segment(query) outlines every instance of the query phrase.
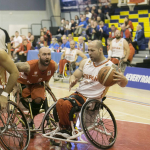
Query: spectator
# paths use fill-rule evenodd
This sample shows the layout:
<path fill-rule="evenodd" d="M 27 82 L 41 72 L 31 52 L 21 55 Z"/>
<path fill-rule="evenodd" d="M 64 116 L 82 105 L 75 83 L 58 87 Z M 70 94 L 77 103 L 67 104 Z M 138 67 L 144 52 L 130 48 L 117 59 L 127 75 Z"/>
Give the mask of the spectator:
<path fill-rule="evenodd" d="M 91 39 L 92 34 L 92 30 L 95 28 L 94 23 L 94 21 L 92 19 L 90 25 L 87 25 L 86 30 L 86 34 L 89 40 L 90 39 Z"/>
<path fill-rule="evenodd" d="M 99 31 L 100 35 L 100 39 L 101 41 L 103 36 L 105 39 L 105 43 L 107 47 L 107 40 L 109 36 L 109 32 L 107 26 L 105 26 L 103 21 L 100 22 L 100 27 Z"/>
<path fill-rule="evenodd" d="M 126 28 L 129 29 L 130 32 L 132 33 L 134 29 L 132 22 L 132 21 L 129 20 L 128 16 L 126 16 L 124 22 Z"/>
<path fill-rule="evenodd" d="M 78 45 L 78 49 L 84 52 L 88 52 L 88 46 L 84 41 L 83 37 L 81 35 L 78 39 L 78 43 L 79 41 Z"/>
<path fill-rule="evenodd" d="M 95 22 L 94 20 L 94 29 L 93 27 L 92 32 L 90 40 L 98 40 L 99 38 L 99 27 L 96 20 Z"/>
<path fill-rule="evenodd" d="M 115 38 L 115 33 L 117 29 L 113 23 L 111 26 L 111 32 L 109 36 L 109 38 Z"/>
<path fill-rule="evenodd" d="M 30 42 L 31 32 L 28 32 L 28 37 L 27 38 Z"/>
<path fill-rule="evenodd" d="M 108 12 L 106 12 L 106 17 L 110 20 L 111 15 L 114 15 L 115 10 L 111 4 L 112 3 L 108 3 Z"/>
<path fill-rule="evenodd" d="M 44 34 L 44 32 L 40 32 L 42 33 L 39 35 L 44 37 L 44 40 L 47 44 L 47 39 L 48 39 L 47 35 Z"/>
<path fill-rule="evenodd" d="M 48 28 L 44 27 L 43 30 L 44 28 L 44 36 L 48 37 L 47 38 L 47 44 L 50 45 L 52 37 L 52 35 L 50 31 L 46 29 Z"/>
<path fill-rule="evenodd" d="M 11 47 L 12 48 L 13 47 L 14 39 L 15 36 L 14 35 L 10 37 Z"/>
<path fill-rule="evenodd" d="M 73 39 L 73 38 L 72 34 L 69 34 L 68 37 L 69 45 L 70 43 Z M 75 42 L 75 48 L 77 48 L 77 42 Z"/>
<path fill-rule="evenodd" d="M 137 29 L 134 41 L 132 43 L 133 46 L 136 51 L 138 52 L 137 46 L 142 46 L 140 45 L 145 44 L 145 40 L 144 29 L 141 28 L 143 27 L 139 24 L 138 26 L 137 24 Z"/>
<path fill-rule="evenodd" d="M 98 9 L 98 17 L 99 15 L 101 19 L 104 23 L 105 17 L 104 12 L 103 14 L 101 9 Z"/>
<path fill-rule="evenodd" d="M 98 24 L 102 21 L 100 16 L 97 16 L 97 22 Z"/>
<path fill-rule="evenodd" d="M 27 59 L 27 54 L 30 49 L 31 51 L 31 42 L 26 39 L 24 35 L 23 40 L 23 42 L 20 47 L 18 51 L 17 52 L 19 59 L 20 60 L 22 61 L 20 62 L 25 62 Z"/>
<path fill-rule="evenodd" d="M 47 41 L 44 40 L 44 36 L 42 36 L 41 35 L 40 40 L 37 44 L 38 49 L 42 48 L 43 47 L 47 47 Z"/>
<path fill-rule="evenodd" d="M 85 11 L 86 15 L 86 17 L 87 17 L 91 19 L 92 15 L 92 14 L 90 11 L 89 13 L 89 9 Z"/>
<path fill-rule="evenodd" d="M 36 42 L 34 36 L 35 35 L 31 35 L 30 39 L 31 45 L 31 49 L 34 50 L 36 46 Z"/>
<path fill-rule="evenodd" d="M 84 21 L 86 21 L 87 24 L 89 19 L 88 17 L 85 16 L 87 15 L 83 15 Z"/>
<path fill-rule="evenodd" d="M 52 38 L 52 42 L 50 46 L 49 47 L 52 51 L 53 49 L 53 51 L 58 49 L 59 48 L 59 44 L 57 42 L 57 38 Z"/>
<path fill-rule="evenodd" d="M 18 49 L 19 51 L 19 48 L 22 42 L 22 38 L 19 36 L 19 32 L 17 30 L 15 33 L 14 41 L 13 48 L 14 49 L 10 50 L 15 52 L 14 55 L 17 51 Z"/>
<path fill-rule="evenodd" d="M 70 48 L 70 44 L 68 40 L 67 39 L 66 35 L 63 35 L 62 38 L 62 43 L 63 43 L 60 48 L 60 49 L 69 48 Z"/>
<path fill-rule="evenodd" d="M 40 30 L 40 33 L 45 31 L 44 30 L 42 27 Z"/>
<path fill-rule="evenodd" d="M 78 26 L 75 27 L 76 29 L 74 33 L 75 35 L 79 34 L 77 35 L 81 35 L 82 31 L 85 30 L 86 30 L 87 22 L 86 24 L 86 20 L 85 22 L 83 17 L 82 16 L 81 21 Z"/>
<path fill-rule="evenodd" d="M 97 10 L 100 9 L 102 9 L 102 4 L 100 3 L 98 3 Z"/>
<path fill-rule="evenodd" d="M 62 39 L 58 39 L 58 41 L 59 47 L 57 52 L 60 52 L 61 51 Z"/>
<path fill-rule="evenodd" d="M 130 39 L 130 41 L 132 41 L 131 34 L 129 30 L 127 28 L 126 30 L 125 24 L 122 24 L 121 27 L 121 37 L 125 39 L 126 38 Z"/>
<path fill-rule="evenodd" d="M 91 19 L 89 17 L 88 24 L 86 25 L 91 26 Z"/>
<path fill-rule="evenodd" d="M 92 15 L 92 19 L 94 20 L 97 20 L 97 15 L 94 10 L 91 11 Z"/>
<path fill-rule="evenodd" d="M 64 17 L 61 21 L 61 25 L 58 30 L 57 33 L 57 34 L 64 35 L 65 24 L 65 20 Z"/>
<path fill-rule="evenodd" d="M 128 59 L 129 62 L 131 62 L 135 53 L 135 49 L 131 43 L 130 44 L 130 39 L 126 39 L 126 41 L 127 41 L 129 45 L 130 51 Z"/>
<path fill-rule="evenodd" d="M 97 11 L 95 6 L 93 6 L 91 10 L 91 14 L 93 9 L 94 13 L 98 14 L 97 13 Z"/>
<path fill-rule="evenodd" d="M 71 23 L 71 33 L 74 33 L 75 29 L 75 28 L 77 25 L 77 24 L 72 18 Z"/>
<path fill-rule="evenodd" d="M 83 14 L 80 14 L 80 17 L 78 25 L 81 21 L 82 16 L 83 18 Z"/>
<path fill-rule="evenodd" d="M 76 14 L 75 19 L 76 24 L 79 24 L 79 18 Z"/>
<path fill-rule="evenodd" d="M 70 34 L 71 30 L 71 22 L 70 24 L 68 20 L 66 20 L 65 33 L 65 35 L 69 36 L 67 35 Z"/>

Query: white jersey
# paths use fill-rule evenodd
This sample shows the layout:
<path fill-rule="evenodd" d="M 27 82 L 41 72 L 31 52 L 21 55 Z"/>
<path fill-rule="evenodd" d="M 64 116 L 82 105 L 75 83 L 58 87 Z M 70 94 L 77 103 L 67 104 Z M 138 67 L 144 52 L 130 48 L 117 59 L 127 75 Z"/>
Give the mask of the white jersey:
<path fill-rule="evenodd" d="M 77 52 L 77 49 L 71 50 L 69 49 L 71 48 L 66 48 L 65 55 L 65 59 L 71 62 L 75 61 L 76 56 Z"/>
<path fill-rule="evenodd" d="M 14 42 L 16 48 L 19 44 L 23 43 L 22 42 L 22 39 L 19 35 L 18 37 L 14 37 Z M 16 50 L 20 49 L 19 48 L 19 47 L 15 49 Z"/>
<path fill-rule="evenodd" d="M 84 96 L 88 98 L 93 98 L 98 99 L 102 98 L 103 95 L 106 89 L 106 87 L 99 83 L 98 79 L 96 78 L 98 78 L 98 74 L 101 69 L 106 66 L 112 66 L 113 63 L 110 61 L 109 61 L 106 59 L 97 66 L 92 62 L 90 58 L 86 61 L 86 62 L 83 68 L 83 76 L 84 76 L 82 81 L 80 82 L 79 86 L 76 91 L 80 93 Z"/>
<path fill-rule="evenodd" d="M 120 41 L 116 42 L 116 39 L 112 40 L 112 56 L 110 57 L 117 57 L 121 58 L 124 57 L 124 47 L 123 43 L 124 39 L 122 38 L 121 37 Z"/>

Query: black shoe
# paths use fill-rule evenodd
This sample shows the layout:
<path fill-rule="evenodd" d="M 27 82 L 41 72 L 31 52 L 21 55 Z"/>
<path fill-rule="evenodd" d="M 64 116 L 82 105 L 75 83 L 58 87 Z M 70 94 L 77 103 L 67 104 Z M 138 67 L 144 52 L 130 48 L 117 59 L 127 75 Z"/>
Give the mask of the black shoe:
<path fill-rule="evenodd" d="M 33 139 L 36 132 L 36 131 L 30 131 L 30 138 Z M 34 128 L 33 126 L 34 124 L 32 120 L 30 123 L 29 121 L 29 126 L 31 130 L 35 129 Z"/>

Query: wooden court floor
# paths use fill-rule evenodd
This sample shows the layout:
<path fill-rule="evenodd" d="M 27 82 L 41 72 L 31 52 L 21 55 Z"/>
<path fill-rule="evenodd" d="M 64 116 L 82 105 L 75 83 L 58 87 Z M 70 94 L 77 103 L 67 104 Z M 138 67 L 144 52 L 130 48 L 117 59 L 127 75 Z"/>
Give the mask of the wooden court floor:
<path fill-rule="evenodd" d="M 111 110 L 113 113 L 117 121 L 117 125 L 118 131 L 116 143 L 114 145 L 110 150 L 150 150 L 150 117 L 150 91 L 143 90 L 125 87 L 126 88 L 121 88 L 117 85 L 111 86 L 107 94 L 107 98 L 104 102 Z M 69 86 L 68 81 L 64 81 L 64 82 L 59 81 L 53 82 L 53 79 L 51 79 L 50 85 L 55 95 L 58 99 L 69 95 L 73 92 L 74 92 L 76 88 L 79 85 L 77 85 L 73 88 L 71 92 L 69 92 Z M 58 149 L 51 146 L 49 140 L 44 138 L 39 134 L 36 134 L 35 138 L 30 140 L 30 144 L 28 148 L 28 150 L 50 150 L 50 149 L 54 150 Z M 72 144 L 72 146 L 71 150 L 97 150 L 97 148 L 93 147 L 90 143 L 88 144 Z M 64 144 L 64 147 L 60 149 L 64 150 L 67 149 Z M 43 118 L 39 118 L 39 122 L 41 119 Z"/>

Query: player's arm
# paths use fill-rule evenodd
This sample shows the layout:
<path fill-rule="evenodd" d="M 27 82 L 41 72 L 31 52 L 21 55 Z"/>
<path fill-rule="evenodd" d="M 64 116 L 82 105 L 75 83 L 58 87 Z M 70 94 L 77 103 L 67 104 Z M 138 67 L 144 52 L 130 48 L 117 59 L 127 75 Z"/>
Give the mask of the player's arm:
<path fill-rule="evenodd" d="M 65 57 L 65 52 L 63 52 L 62 56 L 61 54 L 61 59 L 64 59 Z"/>
<path fill-rule="evenodd" d="M 80 64 L 78 69 L 76 69 L 74 73 L 73 72 L 73 76 L 72 74 L 69 80 L 70 85 L 69 88 L 69 92 L 71 89 L 78 81 L 83 75 L 83 68 L 85 64 L 85 63 L 87 60 L 88 59 L 84 59 Z"/>
<path fill-rule="evenodd" d="M 8 53 L 9 56 L 11 56 L 11 43 L 9 43 L 11 42 L 7 43 Z"/>
<path fill-rule="evenodd" d="M 12 90 L 16 82 L 19 75 L 19 73 L 17 69 L 17 68 L 12 60 L 9 56 L 4 50 L 0 50 L 0 66 L 2 66 L 10 75 L 8 81 L 8 82 L 5 89 L 4 88 L 4 92 L 10 93 Z"/>
<path fill-rule="evenodd" d="M 78 56 L 82 57 L 82 60 L 77 64 L 75 65 L 80 65 L 81 61 L 85 59 L 87 59 L 87 57 L 82 51 L 78 50 L 77 49 L 77 54 L 75 60 L 76 63 Z"/>
<path fill-rule="evenodd" d="M 124 60 L 125 61 L 127 61 L 129 56 L 130 50 L 128 42 L 125 40 L 123 41 L 124 47 L 124 54 L 126 54 Z"/>
<path fill-rule="evenodd" d="M 117 67 L 114 63 L 112 66 L 116 71 L 115 70 L 114 74 L 115 72 L 113 81 L 115 81 L 120 87 L 124 87 L 128 84 L 128 80 L 127 79 L 123 74 L 118 67 L 118 65 Z"/>
<path fill-rule="evenodd" d="M 15 63 L 16 67 L 17 67 L 19 72 L 23 72 L 28 74 L 30 71 L 30 65 L 26 62 L 17 62 L 19 63 Z"/>
<path fill-rule="evenodd" d="M 110 44 L 110 47 L 108 51 L 108 60 L 110 60 L 112 55 L 112 41 Z"/>

